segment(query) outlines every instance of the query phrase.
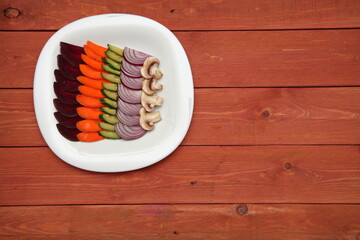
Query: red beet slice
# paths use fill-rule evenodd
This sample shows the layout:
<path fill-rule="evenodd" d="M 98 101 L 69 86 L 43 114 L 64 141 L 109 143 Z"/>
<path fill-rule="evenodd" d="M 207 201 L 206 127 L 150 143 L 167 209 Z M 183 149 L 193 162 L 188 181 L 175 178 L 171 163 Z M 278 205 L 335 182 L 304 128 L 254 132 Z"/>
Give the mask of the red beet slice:
<path fill-rule="evenodd" d="M 72 117 L 67 117 L 63 115 L 59 112 L 55 112 L 54 115 L 57 120 L 59 123 L 60 124 L 68 128 L 76 128 L 76 123 L 79 121 L 83 120 L 82 118 L 78 116 Z"/>
<path fill-rule="evenodd" d="M 58 99 L 62 102 L 66 104 L 75 105 L 79 104 L 78 103 L 76 100 L 77 93 L 72 93 L 64 91 L 60 86 L 59 83 L 55 82 L 54 83 L 54 91 Z"/>
<path fill-rule="evenodd" d="M 64 77 L 70 80 L 77 81 L 76 77 L 82 75 L 79 69 L 79 68 L 71 66 L 65 59 L 63 56 L 59 55 L 58 56 L 57 60 L 58 62 L 58 66 L 60 71 Z"/>
<path fill-rule="evenodd" d="M 58 82 L 60 86 L 64 91 L 68 92 L 79 93 L 78 88 L 81 84 L 82 85 L 81 83 L 77 81 L 67 80 L 61 73 L 57 68 L 54 72 L 55 77 L 56 81 L 57 82 Z"/>
<path fill-rule="evenodd" d="M 61 54 L 68 63 L 74 67 L 78 67 L 79 64 L 83 64 L 84 63 L 81 58 L 81 53 L 74 52 L 70 52 L 67 50 L 63 48 L 61 48 L 60 51 Z"/>
<path fill-rule="evenodd" d="M 61 135 L 70 141 L 80 141 L 77 138 L 77 134 L 81 132 L 77 129 L 71 129 L 64 126 L 60 124 L 56 124 L 57 128 Z"/>
<path fill-rule="evenodd" d="M 53 99 L 53 103 L 57 111 L 61 113 L 63 116 L 70 117 L 74 117 L 78 116 L 77 111 L 77 107 L 78 107 L 82 106 L 80 104 L 76 105 L 72 105 L 66 104 L 62 102 L 58 99 Z"/>
<path fill-rule="evenodd" d="M 73 53 L 77 53 L 82 54 L 80 53 L 85 53 L 83 47 L 82 47 L 68 43 L 64 42 L 60 42 L 60 48 L 64 49 L 69 52 Z"/>

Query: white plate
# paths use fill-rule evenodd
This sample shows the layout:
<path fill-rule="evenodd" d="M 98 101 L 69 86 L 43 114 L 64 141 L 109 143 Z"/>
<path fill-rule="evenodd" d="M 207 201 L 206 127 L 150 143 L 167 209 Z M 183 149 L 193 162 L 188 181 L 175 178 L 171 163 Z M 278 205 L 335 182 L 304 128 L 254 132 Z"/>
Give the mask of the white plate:
<path fill-rule="evenodd" d="M 145 167 L 160 161 L 176 149 L 185 136 L 190 124 L 192 116 L 194 97 L 192 73 L 185 51 L 176 37 L 164 26 L 150 19 L 138 16 L 126 14 L 106 14 L 84 18 L 69 24 L 58 31 L 49 39 L 42 50 L 37 63 L 34 80 L 34 99 L 36 118 L 42 134 L 47 144 L 56 155 L 66 162 L 81 169 L 100 172 L 118 172 L 134 170 Z M 81 46 L 85 44 L 88 39 L 103 46 L 109 43 L 122 47 L 126 46 L 142 51 L 159 58 L 160 62 L 160 70 L 164 73 L 163 77 L 159 82 L 163 84 L 163 90 L 159 91 L 158 95 L 164 98 L 164 104 L 156 110 L 161 111 L 162 121 L 155 124 L 155 129 L 139 139 L 131 141 L 119 140 L 102 140 L 94 143 L 70 142 L 60 135 L 56 127 L 57 122 L 53 114 L 56 110 L 53 105 L 54 93 L 53 84 L 55 80 L 53 72 L 57 67 L 56 57 L 59 53 L 59 43 L 62 41 Z"/>

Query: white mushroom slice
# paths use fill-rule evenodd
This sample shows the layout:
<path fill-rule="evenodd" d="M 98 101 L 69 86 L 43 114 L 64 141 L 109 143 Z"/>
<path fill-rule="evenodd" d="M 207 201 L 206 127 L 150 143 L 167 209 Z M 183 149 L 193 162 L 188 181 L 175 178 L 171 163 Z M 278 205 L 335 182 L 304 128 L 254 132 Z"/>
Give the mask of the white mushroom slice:
<path fill-rule="evenodd" d="M 155 94 L 157 90 L 161 90 L 162 88 L 162 84 L 158 84 L 156 79 L 144 79 L 142 83 L 142 91 L 146 93 L 146 94 L 150 96 Z"/>
<path fill-rule="evenodd" d="M 159 79 L 162 77 L 162 73 L 161 72 L 158 68 L 159 64 L 159 60 L 155 57 L 148 57 L 144 62 L 142 67 L 141 68 L 141 74 L 144 78 L 149 79 L 153 78 L 158 79 Z"/>
<path fill-rule="evenodd" d="M 140 116 L 139 123 L 142 128 L 146 130 L 152 130 L 154 127 L 154 122 L 157 122 L 161 120 L 162 119 L 160 113 L 161 112 L 152 112 L 148 113 L 144 108 L 141 108 L 140 111 Z"/>
<path fill-rule="evenodd" d="M 162 84 L 157 83 L 157 79 L 152 79 L 150 88 L 156 90 L 162 90 L 163 86 Z"/>
<path fill-rule="evenodd" d="M 161 78 L 163 74 L 162 73 L 158 68 L 158 67 L 157 63 L 155 66 L 155 64 L 151 66 L 149 70 L 149 72 L 153 79 L 159 79 Z"/>
<path fill-rule="evenodd" d="M 156 106 L 160 106 L 162 104 L 163 100 L 163 98 L 156 95 L 149 96 L 142 92 L 141 97 L 141 104 L 145 109 L 146 111 L 151 112 L 154 108 Z"/>
<path fill-rule="evenodd" d="M 145 79 L 144 81 L 143 79 L 142 86 L 142 91 L 148 95 L 150 96 L 155 94 L 156 92 L 156 90 L 153 90 L 151 87 L 151 79 Z"/>

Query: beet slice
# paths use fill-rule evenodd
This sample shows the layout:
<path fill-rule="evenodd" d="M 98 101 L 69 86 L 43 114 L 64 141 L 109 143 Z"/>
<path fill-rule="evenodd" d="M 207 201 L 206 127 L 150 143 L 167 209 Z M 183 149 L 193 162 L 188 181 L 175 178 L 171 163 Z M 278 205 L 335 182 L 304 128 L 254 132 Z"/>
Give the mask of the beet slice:
<path fill-rule="evenodd" d="M 62 102 L 58 99 L 53 99 L 53 103 L 57 111 L 61 113 L 63 116 L 68 117 L 74 117 L 78 116 L 77 109 L 77 107 L 81 107 L 81 104 L 73 105 L 66 104 Z"/>
<path fill-rule="evenodd" d="M 60 71 L 64 77 L 70 80 L 77 81 L 76 77 L 82 75 L 79 69 L 79 68 L 71 66 L 65 59 L 62 55 L 58 55 L 57 57 L 58 65 Z"/>
<path fill-rule="evenodd" d="M 81 58 L 81 53 L 71 52 L 63 48 L 61 48 L 60 51 L 61 54 L 68 63 L 74 67 L 78 68 L 78 65 L 84 63 L 82 59 Z"/>
<path fill-rule="evenodd" d="M 56 124 L 57 128 L 61 135 L 70 141 L 75 141 L 73 142 L 79 141 L 77 137 L 77 133 L 78 134 L 81 132 L 77 129 L 71 129 L 64 126 L 60 124 Z"/>
<path fill-rule="evenodd" d="M 77 93 L 72 93 L 64 91 L 59 84 L 60 83 L 54 82 L 54 90 L 55 94 L 60 101 L 66 104 L 75 105 L 79 104 L 78 103 L 76 99 Z"/>
<path fill-rule="evenodd" d="M 63 115 L 59 112 L 55 112 L 54 115 L 57 120 L 59 123 L 60 124 L 68 128 L 76 128 L 76 123 L 79 121 L 83 120 L 82 118 L 78 116 L 72 117 L 67 117 Z"/>
<path fill-rule="evenodd" d="M 84 47 L 79 46 L 64 42 L 60 42 L 60 47 L 61 49 L 65 49 L 67 51 L 71 53 L 77 53 L 82 54 L 80 53 L 85 53 L 84 49 L 82 48 Z"/>
<path fill-rule="evenodd" d="M 56 81 L 57 82 L 58 82 L 60 86 L 64 91 L 68 92 L 79 93 L 78 88 L 78 87 L 83 84 L 79 83 L 81 82 L 69 80 L 64 77 L 58 69 L 57 68 L 54 72 L 55 77 Z"/>

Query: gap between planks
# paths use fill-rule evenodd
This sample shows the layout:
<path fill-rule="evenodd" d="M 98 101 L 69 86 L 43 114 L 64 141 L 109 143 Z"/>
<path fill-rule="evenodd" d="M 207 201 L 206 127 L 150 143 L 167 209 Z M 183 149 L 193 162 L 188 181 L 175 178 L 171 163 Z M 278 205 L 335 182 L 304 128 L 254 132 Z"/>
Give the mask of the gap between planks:
<path fill-rule="evenodd" d="M 189 203 L 184 203 L 178 202 L 180 203 L 136 203 L 128 204 L 130 203 L 108 204 L 90 204 L 86 203 L 82 204 L 42 204 L 20 205 L 0 205 L 0 208 L 6 208 L 29 207 L 59 207 L 66 206 L 64 207 L 73 206 L 140 206 L 159 205 L 163 206 L 172 205 L 243 205 L 241 204 L 248 205 L 334 205 L 355 206 L 360 205 L 360 203 L 318 203 L 314 202 L 314 203 L 309 202 L 309 203 L 305 202 L 305 203 L 301 202 L 291 203 L 283 202 L 279 203 L 257 202 L 259 203 L 243 202 L 236 202 L 222 203 L 218 202 L 212 203 L 201 202 Z"/>

